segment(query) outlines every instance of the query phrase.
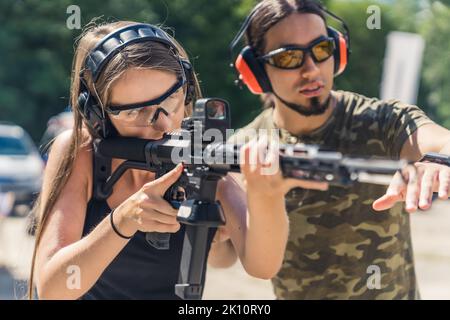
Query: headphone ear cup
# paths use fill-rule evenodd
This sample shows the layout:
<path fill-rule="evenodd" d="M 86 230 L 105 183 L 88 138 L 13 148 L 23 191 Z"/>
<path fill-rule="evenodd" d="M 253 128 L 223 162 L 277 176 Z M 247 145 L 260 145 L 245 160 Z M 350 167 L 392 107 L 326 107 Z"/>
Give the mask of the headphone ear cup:
<path fill-rule="evenodd" d="M 89 93 L 84 91 L 79 94 L 78 101 L 78 105 L 82 113 L 86 120 L 88 120 L 90 117 L 90 113 L 87 107 L 87 102 L 89 98 Z"/>
<path fill-rule="evenodd" d="M 112 126 L 107 119 L 104 118 L 102 111 L 98 105 L 95 98 L 88 92 L 84 91 L 79 94 L 78 100 L 78 104 L 84 117 L 86 121 L 86 125 L 89 127 L 90 131 L 98 137 L 105 138 L 111 134 L 115 130 L 112 130 Z"/>
<path fill-rule="evenodd" d="M 260 94 L 272 91 L 271 85 L 263 66 L 257 59 L 253 50 L 250 46 L 246 46 L 240 53 L 237 58 L 235 63 L 235 67 L 239 74 L 239 78 L 244 82 L 250 91 L 254 94 Z"/>
<path fill-rule="evenodd" d="M 347 41 L 342 33 L 331 27 L 327 27 L 328 34 L 334 41 L 335 46 L 334 57 L 334 76 L 340 75 L 345 69 L 348 63 L 349 50 Z"/>
<path fill-rule="evenodd" d="M 187 105 L 196 100 L 195 81 L 194 70 L 190 62 L 186 60 L 181 60 L 181 63 L 183 70 L 187 83 L 187 90 L 186 94 L 185 105 Z"/>

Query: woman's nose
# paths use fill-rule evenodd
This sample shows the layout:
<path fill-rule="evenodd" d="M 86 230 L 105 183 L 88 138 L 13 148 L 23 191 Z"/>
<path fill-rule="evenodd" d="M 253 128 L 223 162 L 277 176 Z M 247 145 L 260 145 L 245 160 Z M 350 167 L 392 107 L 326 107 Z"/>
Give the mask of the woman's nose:
<path fill-rule="evenodd" d="M 172 125 L 170 117 L 169 118 L 166 112 L 158 112 L 157 110 L 157 116 L 154 120 L 152 124 L 152 127 L 156 130 L 163 132 L 166 132 L 170 130 Z"/>

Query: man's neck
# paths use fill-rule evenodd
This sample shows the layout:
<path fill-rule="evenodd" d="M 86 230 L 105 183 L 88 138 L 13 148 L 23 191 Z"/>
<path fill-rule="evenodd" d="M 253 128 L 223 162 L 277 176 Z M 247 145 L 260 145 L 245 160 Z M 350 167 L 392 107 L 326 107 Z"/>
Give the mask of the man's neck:
<path fill-rule="evenodd" d="M 332 91 L 331 96 L 329 102 L 329 106 L 325 112 L 320 115 L 308 116 L 304 116 L 293 110 L 289 108 L 277 100 L 275 106 L 273 114 L 273 118 L 275 125 L 279 128 L 285 129 L 290 133 L 297 136 L 302 135 L 306 135 L 309 133 L 322 126 L 330 117 L 332 115 L 337 103 L 337 93 Z"/>

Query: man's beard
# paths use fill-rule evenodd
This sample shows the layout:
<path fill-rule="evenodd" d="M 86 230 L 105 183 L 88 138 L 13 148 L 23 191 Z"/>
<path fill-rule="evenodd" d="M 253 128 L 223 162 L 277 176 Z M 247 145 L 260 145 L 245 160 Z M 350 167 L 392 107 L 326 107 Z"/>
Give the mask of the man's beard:
<path fill-rule="evenodd" d="M 305 106 L 300 104 L 293 103 L 286 101 L 280 97 L 274 92 L 273 92 L 276 97 L 284 104 L 289 108 L 293 110 L 301 115 L 306 117 L 313 116 L 324 114 L 327 109 L 328 109 L 330 103 L 331 93 L 328 97 L 323 103 L 321 103 L 319 97 L 314 97 L 310 99 L 310 106 L 308 107 Z"/>

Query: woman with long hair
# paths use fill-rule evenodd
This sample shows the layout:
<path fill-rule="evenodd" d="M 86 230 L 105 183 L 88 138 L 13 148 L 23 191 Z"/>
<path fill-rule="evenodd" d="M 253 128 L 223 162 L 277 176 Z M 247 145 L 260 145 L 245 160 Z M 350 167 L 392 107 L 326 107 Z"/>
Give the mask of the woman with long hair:
<path fill-rule="evenodd" d="M 195 73 L 191 70 L 191 84 L 186 79 L 188 58 L 182 47 L 161 29 L 148 25 L 137 26 L 135 22 L 120 21 L 89 28 L 80 38 L 74 57 L 71 86 L 71 104 L 74 116 L 74 128 L 59 135 L 52 145 L 45 174 L 42 191 L 34 210 L 38 220 L 29 291 L 31 298 L 35 284 L 39 299 L 177 299 L 174 289 L 178 276 L 184 229 L 176 220 L 177 212 L 163 197 L 165 192 L 182 174 L 182 164 L 156 180 L 154 173 L 140 170 L 127 170 L 114 186 L 112 194 L 105 200 L 94 198 L 94 138 L 111 135 L 149 139 L 160 139 L 164 133 L 180 128 L 182 119 L 191 113 L 193 100 L 201 95 Z M 233 264 L 238 256 L 249 274 L 263 278 L 271 278 L 281 266 L 287 237 L 288 223 L 284 208 L 283 195 L 295 183 L 281 178 L 281 174 L 263 177 L 258 171 L 259 162 L 251 167 L 248 162 L 240 165 L 246 181 L 247 195 L 230 176 L 220 182 L 217 198 L 222 202 L 227 222 L 216 234 L 208 238 L 209 265 L 226 267 Z M 171 233 L 169 248 L 162 250 L 149 244 L 144 236 L 147 232 Z M 147 31 L 155 33 L 153 38 L 120 44 L 131 30 L 138 33 L 140 38 L 145 37 Z M 248 159 L 250 150 L 261 146 L 254 142 L 241 150 L 243 158 Z M 116 47 L 105 60 L 98 48 Z M 111 168 L 113 172 L 124 160 L 112 159 Z M 102 120 L 93 124 L 92 116 Z M 295 185 L 312 184 L 298 181 Z M 74 276 L 78 276 L 78 281 L 72 281 Z M 86 110 L 95 106 L 96 110 Z"/>

